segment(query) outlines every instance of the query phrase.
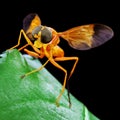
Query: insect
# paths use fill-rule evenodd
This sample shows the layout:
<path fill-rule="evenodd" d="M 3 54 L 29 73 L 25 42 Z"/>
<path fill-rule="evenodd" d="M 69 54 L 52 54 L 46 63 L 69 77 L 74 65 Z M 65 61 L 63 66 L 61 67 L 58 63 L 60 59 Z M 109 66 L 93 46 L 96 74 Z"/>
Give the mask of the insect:
<path fill-rule="evenodd" d="M 62 38 L 67 41 L 70 46 L 75 49 L 80 50 L 89 50 L 89 49 L 97 47 L 103 44 L 112 38 L 114 34 L 113 35 L 113 31 L 109 26 L 102 24 L 88 24 L 74 27 L 63 32 L 58 32 L 54 29 L 50 27 L 42 25 L 40 17 L 35 13 L 29 13 L 23 20 L 23 29 L 20 30 L 20 32 L 17 45 L 14 46 L 9 49 L 13 49 L 19 46 L 20 44 L 21 39 L 21 35 L 23 35 L 27 43 L 23 46 L 18 49 L 19 51 L 22 50 L 23 50 L 28 54 L 34 57 L 42 59 L 43 57 L 47 57 L 47 61 L 39 68 L 29 72 L 23 75 L 22 77 L 25 77 L 35 72 L 39 71 L 49 62 L 50 62 L 56 67 L 62 71 L 64 72 L 64 80 L 62 88 L 60 94 L 57 96 L 56 101 L 56 105 L 59 106 L 60 99 L 62 95 L 64 92 L 66 86 L 66 82 L 69 80 L 73 73 L 75 69 L 79 59 L 75 56 L 71 57 L 65 57 L 64 54 L 64 50 L 58 45 L 60 41 L 60 38 Z M 70 61 L 73 60 L 75 61 L 73 66 L 69 75 L 67 74 L 67 70 L 57 63 L 57 61 Z M 33 51 L 31 51 L 26 48 L 27 46 L 31 46 L 33 49 Z M 69 105 L 71 105 L 70 99 L 69 101 Z"/>

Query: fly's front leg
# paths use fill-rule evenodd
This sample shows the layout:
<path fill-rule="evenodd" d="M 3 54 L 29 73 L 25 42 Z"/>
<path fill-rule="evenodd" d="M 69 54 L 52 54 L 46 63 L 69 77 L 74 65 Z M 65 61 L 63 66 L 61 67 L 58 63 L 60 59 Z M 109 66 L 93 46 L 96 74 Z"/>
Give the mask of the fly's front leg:
<path fill-rule="evenodd" d="M 32 42 L 30 40 L 27 36 L 23 29 L 21 29 L 20 32 L 18 40 L 18 43 L 14 46 L 9 49 L 10 50 L 11 50 L 19 46 L 21 41 L 21 39 L 22 33 L 24 37 L 27 42 L 27 44 L 26 44 L 20 48 L 19 47 L 19 51 L 23 49 L 29 45 L 33 46 Z"/>
<path fill-rule="evenodd" d="M 36 58 L 43 58 L 44 56 L 45 55 L 41 53 L 40 55 L 36 52 L 31 51 L 27 49 L 24 49 L 25 52 L 31 56 L 35 57 Z"/>

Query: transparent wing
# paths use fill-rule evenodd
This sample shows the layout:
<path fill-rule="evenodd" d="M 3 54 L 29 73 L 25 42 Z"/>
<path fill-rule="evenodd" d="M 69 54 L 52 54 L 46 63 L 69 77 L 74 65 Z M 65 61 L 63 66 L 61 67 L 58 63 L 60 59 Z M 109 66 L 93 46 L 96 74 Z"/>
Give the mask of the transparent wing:
<path fill-rule="evenodd" d="M 60 32 L 59 35 L 63 38 L 68 41 L 69 45 L 73 48 L 79 50 L 85 50 L 93 48 L 99 46 L 103 44 L 109 40 L 113 37 L 113 30 L 109 27 L 105 25 L 101 24 L 87 24 L 89 25 L 84 25 L 72 28 L 64 32 Z"/>
<path fill-rule="evenodd" d="M 27 33 L 25 34 L 29 33 L 32 33 L 33 29 L 36 27 L 41 25 L 41 21 L 39 16 L 35 13 L 31 13 L 27 15 L 23 20 L 23 30 Z"/>

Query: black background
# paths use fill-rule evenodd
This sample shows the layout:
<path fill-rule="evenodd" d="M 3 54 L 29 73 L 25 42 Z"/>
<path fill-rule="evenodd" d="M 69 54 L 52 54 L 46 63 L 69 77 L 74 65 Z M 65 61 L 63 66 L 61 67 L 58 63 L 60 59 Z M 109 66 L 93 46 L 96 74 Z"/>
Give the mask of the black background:
<path fill-rule="evenodd" d="M 94 23 L 100 23 L 105 24 L 111 27 L 114 31 L 114 37 L 109 41 L 103 45 L 93 49 L 87 51 L 83 51 L 75 50 L 68 45 L 67 42 L 62 39 L 59 45 L 63 48 L 65 52 L 65 56 L 79 56 L 79 61 L 74 73 L 70 80 L 69 84 L 71 93 L 79 100 L 86 105 L 89 110 L 95 115 L 99 118 L 103 120 L 116 120 L 117 116 L 116 111 L 117 113 L 118 99 L 119 96 L 118 91 L 118 81 L 119 79 L 118 74 L 119 66 L 118 59 L 119 53 L 118 49 L 119 43 L 119 39 L 118 26 L 120 25 L 118 22 L 119 12 L 117 6 L 116 8 L 117 3 L 108 1 L 79 1 L 75 0 L 69 1 L 71 0 L 52 1 L 48 0 L 18 1 L 13 2 L 4 1 L 1 3 L 0 14 L 0 53 L 11 47 L 16 44 L 19 34 L 21 28 L 22 30 L 22 21 L 25 16 L 30 13 L 35 12 L 40 16 L 43 25 L 49 26 L 60 32 L 76 26 L 85 24 Z M 45 67 L 62 83 L 63 82 L 64 74 L 53 65 L 49 64 Z M 71 62 L 59 62 L 69 72 L 73 64 L 72 60 Z M 40 60 L 43 62 L 45 60 Z"/>

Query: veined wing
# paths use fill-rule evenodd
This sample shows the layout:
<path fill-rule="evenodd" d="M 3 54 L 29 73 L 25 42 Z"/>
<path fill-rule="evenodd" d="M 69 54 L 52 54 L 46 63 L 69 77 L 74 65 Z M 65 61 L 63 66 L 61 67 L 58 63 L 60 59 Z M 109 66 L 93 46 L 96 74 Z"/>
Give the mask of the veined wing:
<path fill-rule="evenodd" d="M 103 44 L 112 38 L 114 34 L 112 29 L 109 26 L 101 24 L 87 24 L 89 25 L 84 25 L 75 27 L 68 30 L 64 32 L 59 32 L 59 35 L 63 38 L 68 41 L 69 45 L 73 48 L 79 50 L 85 50 L 93 48 L 99 46 Z"/>

